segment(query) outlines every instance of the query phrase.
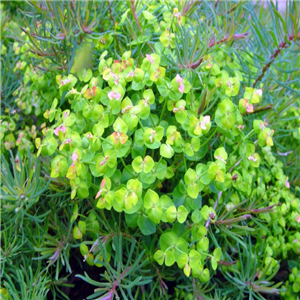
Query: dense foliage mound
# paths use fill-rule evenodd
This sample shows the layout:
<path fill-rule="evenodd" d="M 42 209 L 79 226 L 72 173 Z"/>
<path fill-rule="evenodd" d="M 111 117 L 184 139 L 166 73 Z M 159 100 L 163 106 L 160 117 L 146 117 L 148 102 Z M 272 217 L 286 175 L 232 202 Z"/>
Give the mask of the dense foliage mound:
<path fill-rule="evenodd" d="M 1 60 L 2 64 L 1 119 L 1 299 L 231 299 L 299 299 L 300 287 L 300 175 L 300 103 L 299 94 L 300 51 L 299 2 L 290 2 L 279 12 L 277 3 L 228 2 L 162 1 L 69 1 L 11 2 L 2 4 L 2 23 Z"/>

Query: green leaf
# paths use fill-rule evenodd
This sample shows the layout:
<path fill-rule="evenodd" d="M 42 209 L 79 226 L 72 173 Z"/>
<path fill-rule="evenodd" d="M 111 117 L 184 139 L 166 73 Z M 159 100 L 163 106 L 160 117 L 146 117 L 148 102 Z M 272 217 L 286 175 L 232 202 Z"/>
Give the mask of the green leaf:
<path fill-rule="evenodd" d="M 156 18 L 154 15 L 149 12 L 144 10 L 143 13 L 144 16 L 146 20 L 150 21 Z"/>
<path fill-rule="evenodd" d="M 139 180 L 145 184 L 152 184 L 156 179 L 156 175 L 151 172 L 147 173 L 143 172 L 141 172 L 139 178 Z"/>
<path fill-rule="evenodd" d="M 46 156 L 50 156 L 51 155 L 57 150 L 58 144 L 56 140 L 53 136 L 47 136 L 43 141 L 41 146 L 42 148 L 42 154 Z"/>
<path fill-rule="evenodd" d="M 216 180 L 219 182 L 224 182 L 225 181 L 224 172 L 221 170 L 219 170 L 216 175 Z"/>
<path fill-rule="evenodd" d="M 213 270 L 216 270 L 218 265 L 214 257 L 212 257 L 211 260 L 211 265 Z"/>
<path fill-rule="evenodd" d="M 174 249 L 174 254 L 176 261 L 177 261 L 183 252 L 188 252 L 188 245 L 186 239 L 180 238 L 178 238 L 176 242 L 176 247 Z"/>
<path fill-rule="evenodd" d="M 194 223 L 198 223 L 203 220 L 203 219 L 202 215 L 201 215 L 199 210 L 197 209 L 198 210 L 194 210 L 191 216 L 191 218 L 193 222 Z"/>
<path fill-rule="evenodd" d="M 175 258 L 173 253 L 172 250 L 167 250 L 165 253 L 165 265 L 168 266 L 172 266 L 175 262 Z"/>
<path fill-rule="evenodd" d="M 128 127 L 126 123 L 119 117 L 118 117 L 114 123 L 113 126 L 114 131 L 118 132 L 122 132 L 127 133 L 128 129 Z"/>
<path fill-rule="evenodd" d="M 187 186 L 188 185 L 189 185 L 196 182 L 197 178 L 197 174 L 196 174 L 195 170 L 191 169 L 188 169 L 184 176 L 184 180 Z"/>
<path fill-rule="evenodd" d="M 281 17 L 281 13 L 279 13 L 273 6 L 273 10 L 274 12 L 281 21 L 282 24 L 284 29 L 285 34 L 285 38 L 283 39 L 287 40 L 287 37 L 288 33 L 286 24 L 282 16 Z"/>
<path fill-rule="evenodd" d="M 213 208 L 209 207 L 207 205 L 203 206 L 203 207 L 200 212 L 204 219 L 207 220 L 210 218 L 210 214 L 214 214 L 215 216 L 215 212 Z"/>
<path fill-rule="evenodd" d="M 184 111 L 180 111 L 176 112 L 175 117 L 176 121 L 181 124 L 184 124 L 185 120 L 186 122 L 187 116 L 187 111 L 183 110 Z"/>
<path fill-rule="evenodd" d="M 150 209 L 151 207 L 159 202 L 159 197 L 157 193 L 150 189 L 148 189 L 144 197 L 144 206 L 146 209 Z"/>
<path fill-rule="evenodd" d="M 141 215 L 140 217 L 139 215 L 137 222 L 138 226 L 141 231 L 143 235 L 150 235 L 156 232 L 156 227 L 154 222 L 153 222 L 147 217 Z"/>
<path fill-rule="evenodd" d="M 210 274 L 208 269 L 206 267 L 201 273 L 199 277 L 200 281 L 204 283 L 209 281 L 210 279 Z"/>
<path fill-rule="evenodd" d="M 131 193 L 126 195 L 124 199 L 125 207 L 126 212 L 130 214 L 130 212 L 129 212 L 133 207 L 134 206 L 137 204 L 138 200 L 138 195 L 137 197 L 136 193 L 132 192 Z M 134 213 L 133 211 L 132 213 Z"/>
<path fill-rule="evenodd" d="M 177 212 L 176 213 L 176 208 L 175 206 L 171 206 L 166 210 L 165 215 L 167 222 L 172 223 L 176 220 Z"/>
<path fill-rule="evenodd" d="M 132 162 L 132 166 L 135 172 L 140 173 L 143 169 L 143 160 L 141 156 L 137 156 Z"/>
<path fill-rule="evenodd" d="M 166 158 L 170 158 L 174 155 L 174 151 L 172 147 L 168 144 L 162 144 L 160 148 L 160 154 L 161 156 Z"/>
<path fill-rule="evenodd" d="M 197 250 L 200 250 L 207 251 L 209 246 L 209 239 L 207 237 L 203 237 L 197 244 Z"/>
<path fill-rule="evenodd" d="M 220 247 L 218 248 L 216 248 L 213 253 L 214 259 L 215 257 L 216 262 L 220 261 L 222 252 Z"/>
<path fill-rule="evenodd" d="M 192 228 L 192 235 L 194 240 L 197 241 L 199 240 L 207 234 L 207 231 L 205 227 L 206 226 L 200 225 L 195 224 Z"/>
<path fill-rule="evenodd" d="M 187 193 L 191 198 L 196 199 L 198 197 L 199 193 L 199 187 L 197 183 L 192 183 L 194 184 L 190 184 L 187 188 Z"/>
<path fill-rule="evenodd" d="M 81 69 L 83 70 L 79 72 L 78 75 L 79 80 L 82 81 L 86 82 L 90 81 L 90 80 L 92 77 L 92 73 L 91 69 Z"/>
<path fill-rule="evenodd" d="M 140 35 L 137 37 L 138 38 L 134 40 L 130 43 L 125 44 L 128 46 L 131 46 L 139 44 L 145 43 L 151 39 L 151 35 Z"/>
<path fill-rule="evenodd" d="M 184 273 L 188 278 L 190 276 L 191 268 L 189 264 L 186 264 L 183 271 L 184 271 Z"/>
<path fill-rule="evenodd" d="M 83 235 L 79 227 L 77 226 L 75 226 L 73 230 L 73 237 L 76 239 L 80 239 L 84 236 Z"/>
<path fill-rule="evenodd" d="M 221 122 L 224 127 L 229 130 L 230 129 L 234 126 L 236 119 L 234 114 L 230 113 L 230 114 L 222 116 L 221 118 Z"/>
<path fill-rule="evenodd" d="M 195 250 L 192 249 L 189 254 L 189 263 L 192 269 L 197 267 L 200 263 L 201 265 L 202 258 L 199 252 Z"/>
<path fill-rule="evenodd" d="M 210 180 L 214 180 L 219 170 L 219 165 L 215 163 L 211 163 L 208 169 L 207 174 Z"/>
<path fill-rule="evenodd" d="M 228 156 L 224 148 L 225 147 L 221 147 L 215 150 L 217 151 L 214 152 L 214 156 L 215 158 L 220 160 L 224 162 L 225 161 L 227 160 Z"/>
<path fill-rule="evenodd" d="M 183 223 L 185 222 L 188 214 L 188 210 L 182 205 L 181 204 L 178 208 L 177 217 L 178 222 L 182 224 Z"/>
<path fill-rule="evenodd" d="M 168 97 L 170 92 L 169 86 L 168 85 L 164 78 L 163 80 L 162 78 L 160 79 L 156 82 L 157 86 L 157 88 L 160 94 L 164 97 Z"/>
<path fill-rule="evenodd" d="M 84 199 L 88 197 L 89 195 L 89 191 L 88 186 L 86 182 L 81 181 L 77 188 L 77 194 L 79 198 Z"/>
<path fill-rule="evenodd" d="M 160 248 L 165 252 L 168 248 L 172 246 L 176 246 L 177 240 L 178 240 L 177 235 L 173 232 L 167 232 L 162 234 L 159 240 Z"/>
<path fill-rule="evenodd" d="M 154 166 L 155 172 L 156 177 L 160 180 L 164 180 L 166 176 L 167 170 L 167 163 L 164 159 L 160 160 L 160 162 L 155 162 L 155 168 Z"/>
<path fill-rule="evenodd" d="M 106 49 L 109 48 L 109 47 L 113 40 L 113 36 L 111 34 L 107 33 L 105 35 L 98 39 L 95 43 L 95 47 L 100 50 Z"/>
<path fill-rule="evenodd" d="M 229 113 L 233 111 L 234 107 L 233 103 L 227 98 L 223 100 L 218 106 L 218 108 L 222 115 L 224 115 L 229 112 Z"/>
<path fill-rule="evenodd" d="M 151 172 L 154 166 L 154 162 L 152 158 L 153 157 L 147 156 L 144 158 L 143 165 L 143 170 L 146 174 L 147 173 Z"/>
<path fill-rule="evenodd" d="M 86 232 L 86 222 L 82 221 L 79 221 L 78 224 L 79 229 L 81 230 L 82 234 L 85 234 Z"/>
<path fill-rule="evenodd" d="M 120 204 L 124 202 L 125 196 L 126 195 L 128 191 L 127 190 L 125 187 L 121 187 L 119 190 L 115 191 L 114 196 L 115 194 L 115 199 L 119 204 L 120 202 Z"/>
<path fill-rule="evenodd" d="M 187 253 L 183 253 L 179 258 L 177 262 L 179 268 L 182 269 L 188 264 L 188 255 Z"/>
<path fill-rule="evenodd" d="M 164 31 L 161 35 L 159 39 L 161 43 L 162 43 L 164 47 L 168 47 L 170 46 L 171 48 L 175 48 L 176 44 L 175 43 L 175 34 L 170 32 L 171 31 L 165 30 L 167 31 Z"/>
<path fill-rule="evenodd" d="M 125 220 L 127 225 L 131 228 L 136 228 L 137 226 L 137 222 L 139 215 L 137 213 L 131 214 L 126 214 L 125 212 Z"/>
<path fill-rule="evenodd" d="M 165 215 L 167 222 L 172 223 L 176 220 L 177 213 L 176 208 L 175 206 L 171 206 L 166 210 Z"/>
<path fill-rule="evenodd" d="M 89 250 L 86 244 L 81 243 L 80 246 L 80 253 L 84 256 L 88 254 L 89 252 Z"/>
<path fill-rule="evenodd" d="M 164 260 L 165 256 L 163 251 L 161 250 L 157 250 L 154 254 L 154 256 L 153 256 L 155 260 L 156 260 L 159 265 L 163 265 Z"/>
<path fill-rule="evenodd" d="M 158 205 L 151 207 L 148 212 L 148 216 L 150 220 L 157 224 L 161 221 L 162 212 L 162 208 Z"/>

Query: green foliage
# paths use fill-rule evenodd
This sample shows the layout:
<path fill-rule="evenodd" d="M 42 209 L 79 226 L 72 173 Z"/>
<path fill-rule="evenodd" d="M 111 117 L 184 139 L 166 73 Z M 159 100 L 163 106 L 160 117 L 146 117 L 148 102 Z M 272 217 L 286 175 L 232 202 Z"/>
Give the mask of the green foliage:
<path fill-rule="evenodd" d="M 74 277 L 95 287 L 94 292 L 77 297 L 92 299 L 271 299 L 268 295 L 280 295 L 284 299 L 296 300 L 300 289 L 298 256 L 300 252 L 299 147 L 300 132 L 299 87 L 299 4 L 295 1 L 288 2 L 284 14 L 273 1 L 262 5 L 249 2 L 217 1 L 78 1 L 30 1 L 22 4 L 6 3 L 1 5 L 3 38 L 1 45 L 2 78 L 0 135 L 2 156 L 1 177 L 1 298 L 12 299 L 67 299 L 78 286 L 72 284 Z M 288 278 L 281 277 L 283 267 L 288 270 Z"/>
<path fill-rule="evenodd" d="M 149 271 L 145 270 L 141 273 L 141 270 L 146 263 L 147 265 L 147 261 L 144 257 L 145 250 L 140 252 L 135 249 L 137 247 L 135 240 L 130 241 L 125 247 L 128 247 L 129 253 L 128 257 L 124 256 L 124 247 L 122 235 L 112 237 L 112 246 L 114 250 L 111 253 L 113 260 L 119 263 L 113 267 L 109 264 L 110 256 L 104 246 L 103 248 L 102 241 L 97 240 L 97 244 L 100 249 L 100 254 L 98 257 L 99 262 L 105 267 L 106 271 L 100 276 L 106 281 L 100 282 L 91 279 L 86 272 L 85 276 L 77 275 L 78 277 L 91 284 L 97 287 L 89 298 L 90 299 L 98 299 L 99 295 L 103 299 L 112 299 L 114 296 L 121 295 L 123 299 L 133 299 L 132 287 L 138 287 L 149 284 L 152 280 L 152 276 L 148 275 L 139 276 L 139 274 L 144 274 L 149 273 Z M 136 299 L 142 292 L 139 287 L 134 296 Z"/>

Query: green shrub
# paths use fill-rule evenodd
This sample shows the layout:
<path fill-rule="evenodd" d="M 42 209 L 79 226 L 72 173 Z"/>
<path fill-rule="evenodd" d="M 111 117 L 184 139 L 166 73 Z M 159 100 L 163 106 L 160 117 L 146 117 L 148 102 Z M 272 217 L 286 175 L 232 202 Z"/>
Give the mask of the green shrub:
<path fill-rule="evenodd" d="M 299 135 L 299 39 L 297 3 L 288 3 L 285 20 L 279 13 L 276 4 L 268 3 L 268 10 L 248 2 L 149 1 L 77 2 L 25 3 L 22 33 L 17 27 L 19 15 L 0 24 L 6 31 L 1 49 L 4 59 L 13 63 L 4 67 L 1 126 L 2 155 L 1 176 L 1 226 L 1 275 L 3 279 L 1 298 L 18 299 L 47 298 L 68 299 L 78 288 L 77 282 L 86 282 L 94 287 L 87 299 L 272 299 L 280 294 L 283 299 L 297 300 L 300 285 L 298 281 L 300 244 Z M 18 256 L 22 264 L 18 271 L 15 267 Z M 16 6 L 4 6 L 6 14 Z"/>

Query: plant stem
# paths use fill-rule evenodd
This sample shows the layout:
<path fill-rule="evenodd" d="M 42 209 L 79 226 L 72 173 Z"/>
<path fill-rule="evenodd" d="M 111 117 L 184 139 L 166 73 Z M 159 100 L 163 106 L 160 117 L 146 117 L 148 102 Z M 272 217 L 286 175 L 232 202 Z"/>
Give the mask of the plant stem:
<path fill-rule="evenodd" d="M 137 16 L 134 4 L 135 1 L 134 0 L 130 0 L 130 4 L 133 15 L 139 30 L 141 34 L 143 34 L 142 29 L 141 27 L 138 19 Z M 151 49 L 153 53 L 154 52 L 155 52 L 154 48 L 152 46 L 148 41 L 147 44 Z"/>
<path fill-rule="evenodd" d="M 138 121 L 140 126 L 145 133 L 145 130 L 140 120 L 140 118 Z"/>
<path fill-rule="evenodd" d="M 159 123 L 161 122 L 162 118 L 166 108 L 167 102 L 165 98 L 164 103 L 164 105 L 160 116 Z"/>
<path fill-rule="evenodd" d="M 114 144 L 112 142 L 108 141 L 102 137 L 99 137 L 99 139 L 103 141 L 108 143 L 109 144 L 113 146 Z"/>
<path fill-rule="evenodd" d="M 187 167 L 186 160 L 184 152 L 183 153 L 183 161 L 185 169 L 185 172 L 187 172 Z"/>
<path fill-rule="evenodd" d="M 216 45 L 223 43 L 237 40 L 245 38 L 249 33 L 247 31 L 246 33 L 240 34 L 236 34 L 231 37 L 229 36 L 227 36 L 223 38 L 218 41 L 215 41 L 214 39 L 209 42 L 207 49 L 209 49 Z M 201 57 L 198 61 L 191 63 L 185 66 L 179 65 L 180 68 L 184 68 L 185 67 L 193 69 L 196 69 L 202 62 L 204 58 L 205 57 Z"/>
<path fill-rule="evenodd" d="M 290 43 L 286 41 L 284 41 L 279 44 L 279 48 L 275 50 L 275 51 L 271 56 L 269 61 L 263 68 L 260 75 L 258 76 L 253 84 L 253 89 L 259 81 L 263 78 L 266 72 L 270 67 L 271 65 L 279 54 L 281 53 L 282 49 L 289 47 Z M 295 33 L 294 35 L 290 35 L 288 38 L 289 41 L 293 40 L 295 37 Z M 300 34 L 298 34 L 298 37 L 300 37 Z"/>
<path fill-rule="evenodd" d="M 129 173 L 134 177 L 136 177 L 130 170 L 126 164 L 125 163 L 122 157 L 120 157 L 120 159 L 124 167 L 128 172 Z"/>
<path fill-rule="evenodd" d="M 218 200 L 219 201 L 221 197 L 223 192 L 221 190 L 218 194 L 217 200 L 215 202 L 213 208 L 215 210 L 218 204 Z M 210 226 L 211 217 L 209 217 L 208 221 L 207 221 L 205 226 L 208 230 L 209 224 Z"/>
<path fill-rule="evenodd" d="M 208 138 L 200 147 L 200 149 L 210 141 L 215 134 L 218 128 L 216 127 L 212 134 L 208 137 Z"/>
<path fill-rule="evenodd" d="M 159 161 L 155 169 L 155 173 L 156 172 L 162 160 L 162 157 L 160 157 Z"/>

